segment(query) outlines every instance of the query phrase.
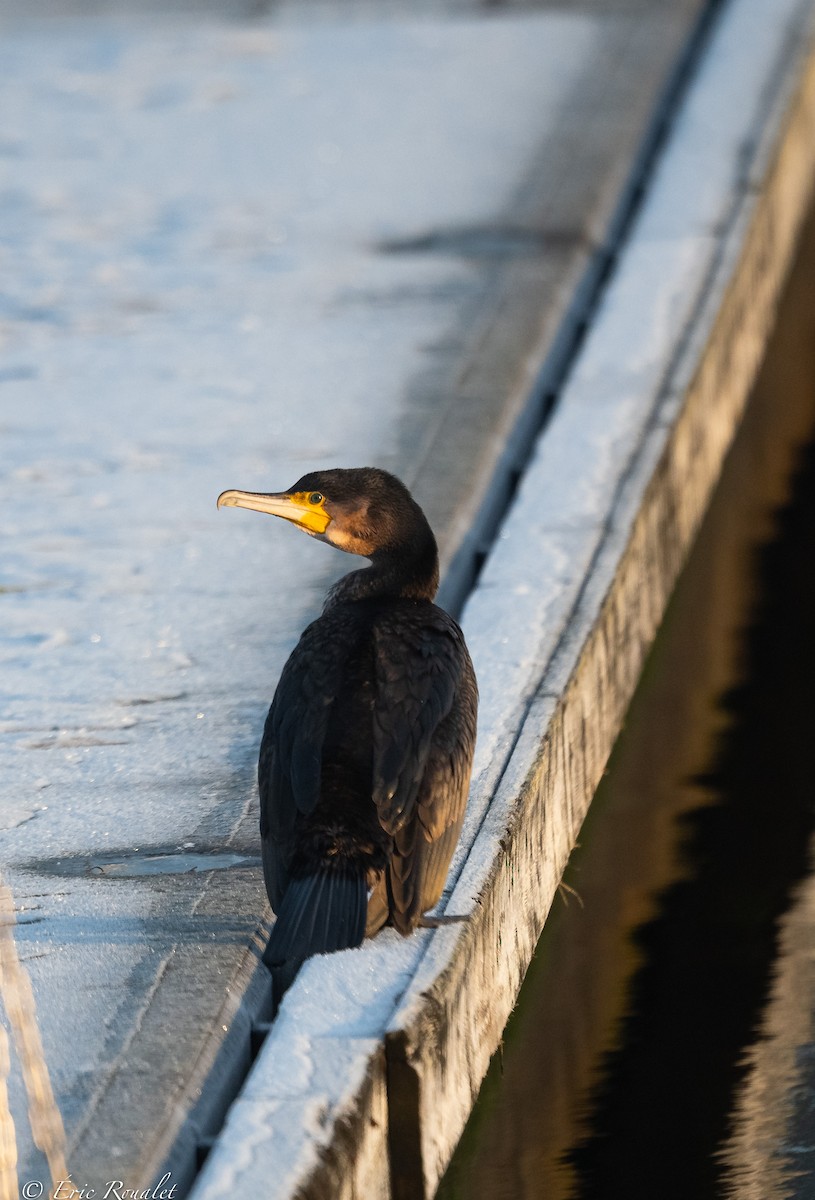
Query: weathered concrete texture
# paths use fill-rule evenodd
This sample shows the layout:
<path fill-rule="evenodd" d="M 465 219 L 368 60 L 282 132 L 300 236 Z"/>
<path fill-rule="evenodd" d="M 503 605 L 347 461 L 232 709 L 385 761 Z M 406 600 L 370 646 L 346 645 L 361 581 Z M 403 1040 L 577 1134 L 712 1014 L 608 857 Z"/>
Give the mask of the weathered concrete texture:
<path fill-rule="evenodd" d="M 564 11 L 563 0 L 500 0 L 495 4 L 485 4 L 483 0 L 163 0 L 87 0 L 62 0 L 58 7 L 50 0 L 0 0 L 0 17 L 18 25 L 23 22 L 85 17 L 99 17 L 169 14 L 183 19 L 190 16 L 262 21 L 272 16 L 278 22 L 291 21 L 298 24 L 334 21 L 402 20 L 406 17 L 474 14 L 481 15 L 486 8 L 494 7 L 506 11 L 532 12 L 549 10 Z M 653 0 L 571 0 L 569 11 L 605 17 L 653 14 Z M 693 0 L 680 0 L 671 7 L 680 10 L 693 8 Z"/>
<path fill-rule="evenodd" d="M 247 5 L 172 4 L 53 4 L 57 19 L 39 23 L 45 4 L 0 3 L 0 250 L 6 287 L 0 307 L 2 425 L 13 468 L 0 486 L 5 546 L 0 592 L 5 703 L 0 728 L 0 838 L 5 872 L 17 904 L 16 940 L 33 982 L 46 1057 L 69 1138 L 69 1163 L 78 1187 L 120 1178 L 135 1188 L 170 1157 L 180 1182 L 193 1171 L 196 1142 L 214 1132 L 231 1084 L 249 1060 L 248 1026 L 268 1002 L 253 937 L 268 916 L 257 866 L 254 760 L 264 713 L 284 659 L 342 562 L 289 531 L 214 513 L 214 498 L 224 486 L 283 487 L 309 467 L 375 461 L 404 475 L 433 517 L 448 564 L 468 531 L 519 405 L 602 258 L 614 211 L 666 79 L 700 7 L 699 0 L 608 17 L 580 10 L 500 14 L 392 6 L 380 20 L 370 7 L 347 24 L 316 10 L 301 25 L 296 7 L 250 20 Z M 10 1085 L 21 1171 L 46 1176 L 29 1134 L 24 1084 L 15 1064 Z M 380 980 L 391 1014 L 427 938 L 409 948 L 382 942 L 397 966 Z"/>
<path fill-rule="evenodd" d="M 463 618 L 484 695 L 473 793 L 448 911 L 469 914 L 469 921 L 415 937 L 407 946 L 386 935 L 361 951 L 309 962 L 283 1003 L 283 1020 L 313 1040 L 370 1035 L 385 1021 L 393 1196 L 406 1200 L 431 1195 L 455 1145 L 514 1001 L 562 871 L 610 751 L 668 596 L 703 514 L 753 381 L 810 195 L 815 164 L 815 61 L 802 51 L 813 5 L 736 0 L 718 30 L 567 388 L 520 485 L 517 500 Z M 195 1190 L 196 1200 L 215 1200 L 242 1144 L 237 1136 L 219 1142 Z M 715 173 L 710 188 L 696 189 L 694 175 L 677 168 L 691 157 L 701 121 Z M 255 1069 L 274 1076 L 284 1043 L 270 1039 Z"/>
<path fill-rule="evenodd" d="M 466 929 L 439 931 L 388 1034 L 388 1058 L 400 1064 L 394 1083 L 407 1081 L 419 1104 L 408 1120 L 421 1131 L 422 1158 L 393 1183 L 397 1198 L 432 1193 L 470 1108 L 514 1001 L 562 871 L 603 770 L 672 587 L 704 511 L 755 376 L 812 189 L 815 155 L 815 58 L 810 57 L 770 162 L 766 134 L 778 135 L 778 100 L 766 113 L 760 162 L 763 176 L 757 197 L 741 181 L 705 288 L 703 310 L 673 326 L 673 350 L 661 357 L 666 376 L 659 384 L 651 417 L 645 403 L 639 435 L 634 428 L 612 459 L 606 525 L 596 544 L 595 559 L 556 651 L 540 681 L 513 758 L 451 898 L 450 909 L 460 912 L 473 897 L 478 902 Z M 526 529 L 533 498 L 568 487 L 569 442 L 560 445 L 555 421 L 523 485 L 507 530 Z M 602 325 L 621 318 L 611 295 L 563 400 L 564 422 L 571 402 L 600 414 L 597 393 L 589 394 L 590 363 L 603 341 Z M 648 237 L 655 210 L 649 209 L 621 265 L 620 289 L 629 266 L 636 268 L 639 237 Z M 484 585 L 505 577 L 506 554 L 500 545 L 485 572 Z M 741 12 L 757 34 L 758 5 L 733 5 L 733 21 Z M 647 329 L 648 308 L 629 305 L 627 316 Z M 477 617 L 480 590 L 467 608 L 465 627 Z M 677 415 L 676 378 L 685 385 Z M 601 353 L 593 365 L 599 379 L 605 361 Z M 491 605 L 493 637 L 502 634 Z M 518 619 L 514 611 L 505 615 L 503 629 Z M 580 516 L 580 482 L 573 491 Z M 617 405 L 625 405 L 625 390 L 618 390 Z M 665 294 L 653 293 L 657 308 Z M 397 1096 L 390 1105 L 404 1112 Z M 570 522 L 561 502 L 564 528 Z"/>
<path fill-rule="evenodd" d="M 491 1200 L 500 1195 L 565 1200 L 579 1190 L 580 1169 L 562 1156 L 586 1135 L 587 1097 L 596 1095 L 597 1067 L 616 1042 L 642 963 L 631 940 L 653 918 L 663 892 L 686 876 L 676 843 L 677 828 L 695 811 L 701 825 L 709 788 L 701 781 L 732 744 L 721 720 L 720 700 L 744 674 L 745 654 L 751 654 L 746 629 L 756 616 L 756 546 L 766 541 L 770 546 L 790 524 L 778 511 L 803 491 L 797 470 L 794 485 L 789 476 L 815 426 L 815 212 L 811 210 L 761 370 L 690 556 L 678 582 L 604 777 L 579 836 L 580 849 L 570 858 L 566 877 L 578 890 L 580 902 L 567 892 L 556 896 L 509 1029 L 504 1032 L 500 1063 L 491 1062 L 487 1085 L 441 1187 L 446 1197 Z M 745 826 L 753 823 L 737 789 L 732 798 L 733 871 L 740 857 L 752 867 L 749 844 L 760 854 L 768 829 L 800 828 L 777 808 L 771 760 L 762 834 L 751 838 Z M 675 1145 L 690 1144 L 695 1099 L 678 1086 L 665 1091 L 665 1107 L 654 1111 L 655 1126 L 668 1120 Z M 774 1110 L 761 1128 L 758 1103 L 732 1154 L 728 1179 L 749 1180 L 757 1155 L 744 1153 L 753 1133 L 778 1125 Z M 650 1145 L 653 1136 L 643 1129 L 640 1178 L 652 1178 L 660 1152 Z M 679 1154 L 684 1163 L 666 1179 L 678 1194 L 699 1156 Z M 782 606 L 785 590 L 773 572 L 761 576 Z M 776 1192 L 761 1186 L 745 1192 L 744 1200 L 776 1200 Z M 791 760 L 804 764 L 810 748 L 793 736 Z M 690 964 L 687 996 L 705 995 Z M 700 1034 L 692 1021 L 686 1025 L 684 1046 L 689 1050 Z M 729 1025 L 726 999 L 718 1004 L 719 1029 Z M 787 603 L 806 622 L 806 603 L 792 598 Z M 793 816 L 786 781 L 778 802 Z M 775 661 L 789 659 L 780 630 Z M 650 1073 L 654 1100 L 666 1076 Z M 742 1200 L 741 1189 L 722 1184 L 721 1193 Z M 801 681 L 810 659 L 804 648 L 797 671 Z M 626 1195 L 625 1184 L 607 1184 L 607 1194 Z M 796 1003 L 808 1011 L 811 997 L 799 992 Z M 632 1148 L 638 1141 L 636 1126 L 626 1123 Z M 748 736 L 730 760 L 751 750 Z M 767 708 L 774 706 L 776 689 L 769 685 Z M 796 793 L 805 803 L 808 792 L 804 780 Z M 795 643 L 794 623 L 786 634 L 788 647 Z M 701 938 L 699 953 L 703 959 L 708 938 Z M 795 772 L 785 763 L 785 781 Z M 715 859 L 707 858 L 716 881 Z"/>
<path fill-rule="evenodd" d="M 92 1163 L 100 1175 L 127 1181 L 133 1170 L 133 1144 L 129 1136 L 112 1137 L 110 1125 L 97 1115 L 116 1112 L 128 1115 L 124 1129 L 142 1129 L 150 1138 L 144 1151 L 164 1157 L 168 1143 L 173 1146 L 172 1160 L 165 1165 L 181 1195 L 194 1179 L 200 1147 L 222 1125 L 228 1105 L 250 1070 L 254 1028 L 271 1017 L 271 994 L 266 971 L 256 969 L 260 943 L 237 960 L 231 941 L 204 947 L 190 936 L 188 945 L 182 939 L 167 956 L 138 1016 L 135 1032 L 89 1106 L 86 1119 L 73 1136 L 73 1157 L 90 1173 Z M 156 1126 L 157 1099 L 154 1093 L 157 1080 L 168 1090 L 161 1103 L 162 1123 Z M 198 938 L 204 918 L 199 909 L 193 927 Z M 229 899 L 221 888 L 216 894 L 219 906 Z M 220 1000 L 220 1008 L 213 1017 L 213 998 Z M 218 1088 L 206 1086 L 212 1077 L 218 1078 Z M 160 1071 L 155 1064 L 159 1053 L 162 1057 Z"/>
<path fill-rule="evenodd" d="M 304 1192 L 320 1200 L 389 1200 L 387 1152 L 388 1120 L 384 1052 L 380 1039 L 323 1038 L 316 1042 L 288 1027 L 280 1043 L 275 1075 L 259 1070 L 250 1075 L 237 1101 L 231 1106 L 222 1137 L 241 1148 L 237 1155 L 215 1159 L 208 1173 L 210 1193 L 224 1196 L 287 1196 Z M 303 1131 L 294 1154 L 290 1153 L 296 1131 Z M 338 1079 L 343 1081 L 346 1103 L 339 1099 Z"/>

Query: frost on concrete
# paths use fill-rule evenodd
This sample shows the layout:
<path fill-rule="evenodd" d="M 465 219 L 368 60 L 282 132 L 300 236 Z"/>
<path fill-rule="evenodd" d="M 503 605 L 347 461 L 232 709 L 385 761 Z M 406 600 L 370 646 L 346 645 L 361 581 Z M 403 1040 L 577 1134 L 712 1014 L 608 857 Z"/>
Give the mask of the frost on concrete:
<path fill-rule="evenodd" d="M 402 1052 L 415 1076 L 414 1108 L 423 1155 L 416 1194 L 431 1193 L 450 1155 L 512 1004 L 568 852 L 622 716 L 676 562 L 660 561 L 659 523 L 644 531 L 637 524 L 645 495 L 669 439 L 677 410 L 672 373 L 680 361 L 712 282 L 720 302 L 732 255 L 741 250 L 751 201 L 747 153 L 778 120 L 782 73 L 801 68 L 790 48 L 812 6 L 790 1 L 782 13 L 767 0 L 733 3 L 700 70 L 689 104 L 679 118 L 648 199 L 550 425 L 541 439 L 503 530 L 465 612 L 464 622 L 483 696 L 473 790 L 462 844 L 455 860 L 448 911 L 471 914 L 471 920 L 400 943 L 382 938 L 352 955 L 312 960 L 282 1005 L 279 1041 L 270 1040 L 255 1070 L 272 1075 L 288 1053 L 286 1038 L 372 1035 L 407 972 L 413 974 L 384 1030 L 388 1045 Z M 692 455 L 684 457 L 685 481 L 700 509 L 727 444 L 726 428 L 748 388 L 710 409 L 709 447 L 702 435 L 697 444 L 708 455 L 696 477 Z M 691 162 L 701 133 L 716 164 L 714 187 L 697 189 L 675 164 Z M 334 988 L 363 974 L 367 966 L 373 984 L 369 1010 L 352 995 L 327 1005 Z M 609 638 L 615 615 L 610 600 L 607 626 L 598 616 L 617 582 L 622 570 L 620 625 L 631 640 Z M 572 706 L 563 698 L 584 647 L 594 635 L 591 663 Z M 242 1148 L 235 1129 L 215 1148 L 213 1170 L 224 1170 Z M 667 508 L 677 503 L 683 475 L 679 466 L 660 492 Z M 216 1197 L 208 1167 L 195 1196 Z M 258 1146 L 254 1166 L 277 1161 Z M 690 535 L 664 519 L 678 543 Z M 733 346 L 723 338 L 720 358 L 725 362 Z M 739 102 L 737 111 L 722 107 L 723 96 Z M 664 517 L 657 499 L 647 515 Z M 334 1094 L 349 1095 L 341 1080 Z"/>
<path fill-rule="evenodd" d="M 264 712 L 284 658 L 334 573 L 348 565 L 280 525 L 214 511 L 222 488 L 279 489 L 313 467 L 374 462 L 410 474 L 413 454 L 399 442 L 408 386 L 479 289 L 479 263 L 450 243 L 421 250 L 426 230 L 477 232 L 497 219 L 568 96 L 598 32 L 585 18 L 548 16 L 295 26 L 90 19 L 6 27 L 0 47 L 0 414 L 6 463 L 0 486 L 4 554 L 0 569 L 0 641 L 5 697 L 0 719 L 0 840 L 18 908 L 17 941 L 34 983 L 46 1052 L 70 1138 L 78 1138 L 109 1093 L 168 976 L 198 953 L 201 985 L 228 974 L 229 947 L 245 947 L 258 916 L 259 888 L 233 913 L 208 911 L 208 875 L 135 874 L 107 868 L 125 860 L 255 848 L 240 843 L 241 818 L 254 797 L 254 756 Z M 178 1011 L 172 1071 L 195 1059 L 195 1006 Z M 11 1078 L 21 1169 L 33 1163 L 20 1078 Z M 124 1124 L 108 1147 L 127 1166 L 144 1138 Z M 157 1087 L 151 1119 L 161 1120 L 172 1089 Z"/>

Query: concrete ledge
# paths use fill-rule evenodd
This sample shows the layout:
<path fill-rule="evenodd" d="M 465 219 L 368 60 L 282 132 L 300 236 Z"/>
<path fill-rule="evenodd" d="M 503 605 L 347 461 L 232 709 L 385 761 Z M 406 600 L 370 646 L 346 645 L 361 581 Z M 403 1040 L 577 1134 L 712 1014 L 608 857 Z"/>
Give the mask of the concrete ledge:
<path fill-rule="evenodd" d="M 222 1137 L 223 1143 L 240 1148 L 237 1154 L 215 1156 L 208 1172 L 207 1193 L 216 1195 L 251 1196 L 304 1194 L 329 1200 L 365 1200 L 370 1197 L 388 1198 L 387 1131 L 387 1103 L 383 1047 L 379 1039 L 330 1038 L 313 1039 L 288 1028 L 274 1042 L 277 1071 L 254 1071 L 231 1110 Z"/>
<path fill-rule="evenodd" d="M 157 1143 L 150 1149 L 148 1161 L 162 1166 L 158 1178 L 168 1172 L 182 1193 L 190 1188 L 198 1171 L 200 1148 L 218 1135 L 231 1101 L 241 1089 L 251 1066 L 254 1030 L 271 1020 L 273 1005 L 270 975 L 259 959 L 267 933 L 264 929 L 261 937 L 255 938 L 234 973 L 226 992 L 226 999 L 197 1059 L 192 1066 L 185 1087 L 179 1092 L 167 1114 Z M 220 1084 L 216 1089 L 206 1086 L 209 1078 L 217 1078 Z M 159 1012 L 151 1019 L 161 1021 L 167 1015 Z"/>
<path fill-rule="evenodd" d="M 796 0 L 732 0 L 717 29 L 608 292 L 463 619 L 484 696 L 473 790 L 447 908 L 471 916 L 467 922 L 402 941 L 387 933 L 365 948 L 309 962 L 282 1005 L 281 1014 L 192 1194 L 199 1200 L 246 1192 L 277 1196 L 319 1196 L 328 1171 L 337 1195 L 411 1198 L 432 1195 L 460 1134 L 513 1004 L 586 810 L 604 768 L 674 582 L 689 550 L 751 389 L 811 195 L 815 158 L 815 55 L 806 43 L 813 4 Z M 280 1120 L 279 1107 L 251 1108 L 248 1135 L 239 1115 L 284 1078 L 299 1044 L 315 1070 Z M 319 1096 L 323 1120 L 307 1116 Z M 390 1134 L 390 1182 L 385 1139 Z"/>

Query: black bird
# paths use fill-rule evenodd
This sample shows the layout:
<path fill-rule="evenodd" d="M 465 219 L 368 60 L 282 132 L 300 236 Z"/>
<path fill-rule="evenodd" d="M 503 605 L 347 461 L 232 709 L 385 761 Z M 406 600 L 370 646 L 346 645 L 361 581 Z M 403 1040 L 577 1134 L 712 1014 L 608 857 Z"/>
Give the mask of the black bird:
<path fill-rule="evenodd" d="M 320 471 L 305 475 L 287 492 L 272 494 L 225 491 L 217 505 L 239 506 L 283 517 L 318 539 L 370 559 L 372 565 L 344 576 L 328 593 L 321 616 L 306 628 L 283 670 L 265 725 L 259 760 L 260 824 L 265 883 L 276 921 L 263 959 L 286 987 L 305 957 L 357 945 L 388 923 L 407 936 L 418 926 L 439 923 L 425 915 L 439 900 L 463 821 L 475 739 L 478 687 L 463 636 L 455 621 L 432 602 L 438 588 L 438 553 L 434 535 L 422 511 L 400 480 L 380 469 L 364 468 Z"/>

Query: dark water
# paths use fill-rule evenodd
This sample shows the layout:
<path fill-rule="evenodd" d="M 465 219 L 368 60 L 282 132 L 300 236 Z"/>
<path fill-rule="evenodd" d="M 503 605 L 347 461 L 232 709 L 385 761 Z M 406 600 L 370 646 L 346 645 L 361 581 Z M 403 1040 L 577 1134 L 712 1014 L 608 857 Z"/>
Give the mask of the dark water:
<path fill-rule="evenodd" d="M 445 1200 L 700 1200 L 724 1197 L 765 1200 L 785 1194 L 783 1161 L 764 1171 L 781 1134 L 783 1100 L 795 1078 L 794 1013 L 811 999 L 788 963 L 783 931 L 811 877 L 810 844 L 815 826 L 815 222 L 810 221 L 760 379 L 695 550 L 677 588 L 603 785 L 597 794 L 565 879 L 581 896 L 556 903 L 504 1040 L 439 1195 Z"/>

